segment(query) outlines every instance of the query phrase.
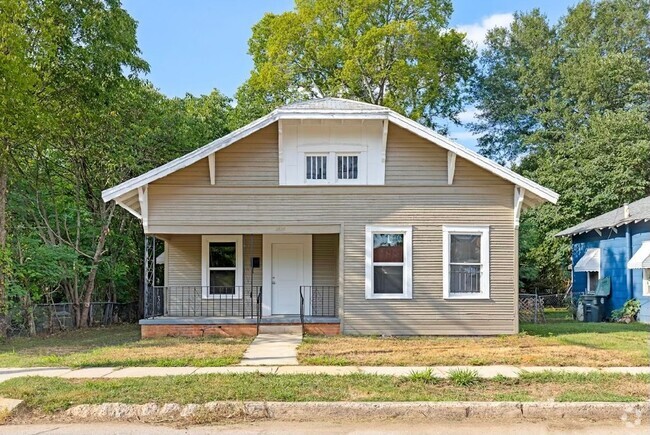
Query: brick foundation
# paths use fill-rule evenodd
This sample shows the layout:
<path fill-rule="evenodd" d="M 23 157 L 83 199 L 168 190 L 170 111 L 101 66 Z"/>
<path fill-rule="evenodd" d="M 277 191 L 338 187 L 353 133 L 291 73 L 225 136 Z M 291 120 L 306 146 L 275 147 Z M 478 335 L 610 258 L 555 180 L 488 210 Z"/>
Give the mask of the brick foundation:
<path fill-rule="evenodd" d="M 312 335 L 336 335 L 340 334 L 340 324 L 336 323 L 305 323 L 305 333 Z"/>
<path fill-rule="evenodd" d="M 226 324 L 222 325 L 178 324 L 147 324 L 141 326 L 141 338 L 147 338 L 170 337 L 178 336 L 183 337 L 196 337 L 211 336 L 234 337 L 248 336 L 253 337 L 257 335 L 257 329 L 255 324 Z M 305 333 L 313 335 L 339 335 L 341 326 L 337 323 L 305 323 Z"/>
<path fill-rule="evenodd" d="M 162 324 L 160 325 L 141 325 L 141 338 L 147 338 L 166 337 L 171 336 L 192 337 L 215 336 L 231 337 L 252 336 L 257 336 L 256 324 L 251 324 L 211 325 L 184 325 Z"/>

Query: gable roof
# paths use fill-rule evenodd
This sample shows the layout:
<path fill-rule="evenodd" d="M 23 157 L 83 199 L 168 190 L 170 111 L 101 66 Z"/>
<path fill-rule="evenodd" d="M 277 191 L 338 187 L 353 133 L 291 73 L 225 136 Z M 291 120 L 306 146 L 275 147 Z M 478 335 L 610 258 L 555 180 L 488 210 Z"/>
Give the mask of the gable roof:
<path fill-rule="evenodd" d="M 603 214 L 564 230 L 556 235 L 557 237 L 575 235 L 588 232 L 594 230 L 601 230 L 607 228 L 615 228 L 630 223 L 650 220 L 650 196 L 628 204 L 629 216 L 625 217 L 625 205 L 616 209 Z"/>
<path fill-rule="evenodd" d="M 174 172 L 184 168 L 220 150 L 281 119 L 380 119 L 387 120 L 445 149 L 510 182 L 527 190 L 539 198 L 553 203 L 557 202 L 559 195 L 551 190 L 540 185 L 455 142 L 416 122 L 387 108 L 367 103 L 338 98 L 322 98 L 300 102 L 279 107 L 267 115 L 206 145 L 150 171 L 103 191 L 102 198 L 107 202 L 122 196 Z"/>

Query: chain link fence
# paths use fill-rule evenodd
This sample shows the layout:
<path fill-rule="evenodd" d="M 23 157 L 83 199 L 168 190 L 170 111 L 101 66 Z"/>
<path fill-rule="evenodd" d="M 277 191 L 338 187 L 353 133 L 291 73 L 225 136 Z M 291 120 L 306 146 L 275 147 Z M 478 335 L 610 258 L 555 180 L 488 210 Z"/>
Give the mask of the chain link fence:
<path fill-rule="evenodd" d="M 42 334 L 50 334 L 61 331 L 75 328 L 75 314 L 73 304 L 69 303 L 55 303 L 53 304 L 37 304 L 32 306 L 33 320 L 33 326 L 28 314 L 24 309 L 16 308 L 10 311 L 11 324 L 9 330 L 9 336 L 25 336 L 31 333 Z M 89 318 L 89 326 L 103 326 L 120 323 L 135 323 L 138 319 L 138 303 L 93 302 L 90 307 Z"/>
<path fill-rule="evenodd" d="M 547 319 L 545 313 L 545 308 L 559 308 L 568 309 L 572 307 L 573 301 L 570 290 L 564 293 L 546 294 L 533 294 L 519 293 L 519 321 L 522 323 L 546 323 Z"/>

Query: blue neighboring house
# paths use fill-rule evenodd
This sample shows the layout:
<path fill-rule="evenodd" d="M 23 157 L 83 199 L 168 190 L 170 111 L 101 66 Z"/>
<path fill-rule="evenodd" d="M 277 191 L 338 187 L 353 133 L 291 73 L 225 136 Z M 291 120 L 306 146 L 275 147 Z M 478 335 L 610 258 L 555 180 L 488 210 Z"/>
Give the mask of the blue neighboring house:
<path fill-rule="evenodd" d="M 570 236 L 572 240 L 572 267 L 573 293 L 575 298 L 589 289 L 594 291 L 599 278 L 611 277 L 611 296 L 605 304 L 605 316 L 609 317 L 612 310 L 622 307 L 627 300 L 634 298 L 641 302 L 641 310 L 639 317 L 640 322 L 650 323 L 650 196 L 642 199 L 586 221 L 560 232 L 557 236 Z"/>

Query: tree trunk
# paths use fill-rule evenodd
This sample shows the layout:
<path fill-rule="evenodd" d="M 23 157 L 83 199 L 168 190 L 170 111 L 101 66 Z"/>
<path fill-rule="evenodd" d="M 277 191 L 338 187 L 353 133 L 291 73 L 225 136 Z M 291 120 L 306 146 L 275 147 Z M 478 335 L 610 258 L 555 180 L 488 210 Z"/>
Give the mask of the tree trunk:
<path fill-rule="evenodd" d="M 8 173 L 6 149 L 0 150 L 0 339 L 4 339 L 7 337 L 8 325 L 8 310 L 6 288 L 6 274 L 8 267 L 9 256 L 7 246 L 7 227 L 6 210 L 8 190 L 7 188 L 8 180 Z M 7 143 L 2 143 L 3 147 L 7 147 Z"/>
<path fill-rule="evenodd" d="M 25 315 L 28 331 L 29 336 L 36 336 L 36 329 L 34 311 L 34 307 L 30 295 L 26 294 L 23 298 L 23 307 Z"/>
<path fill-rule="evenodd" d="M 112 216 L 114 209 L 114 204 L 111 204 L 110 206 L 108 217 L 101 231 L 94 255 L 90 272 L 84 284 L 83 301 L 81 309 L 81 313 L 78 325 L 79 328 L 84 328 L 89 326 L 89 320 L 90 308 L 95 287 L 95 281 L 99 264 L 102 258 L 107 235 L 108 235 Z"/>

